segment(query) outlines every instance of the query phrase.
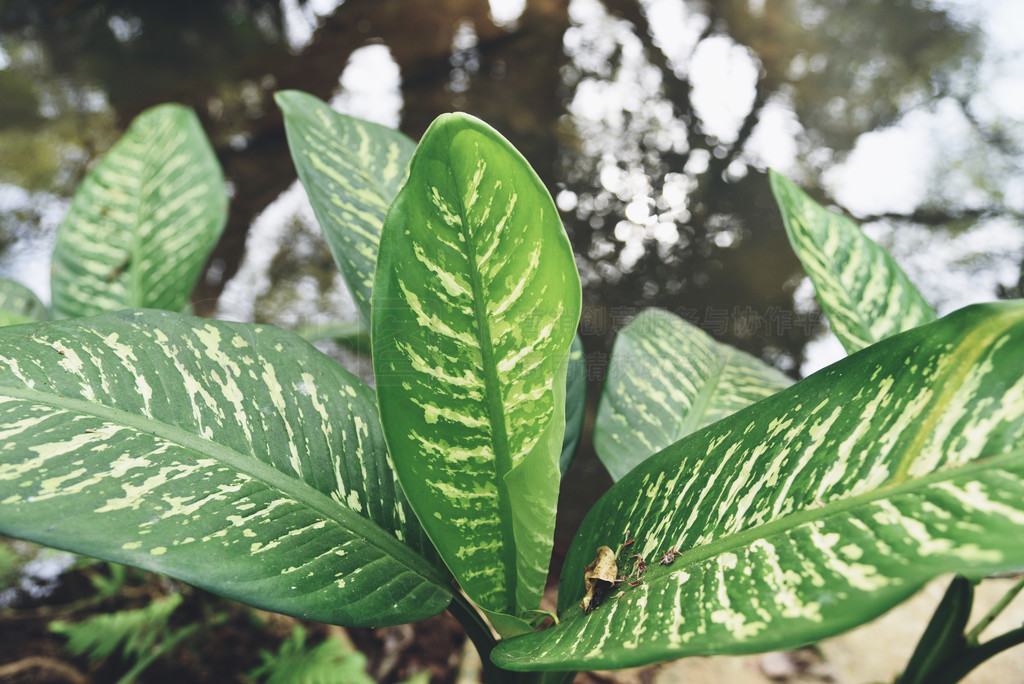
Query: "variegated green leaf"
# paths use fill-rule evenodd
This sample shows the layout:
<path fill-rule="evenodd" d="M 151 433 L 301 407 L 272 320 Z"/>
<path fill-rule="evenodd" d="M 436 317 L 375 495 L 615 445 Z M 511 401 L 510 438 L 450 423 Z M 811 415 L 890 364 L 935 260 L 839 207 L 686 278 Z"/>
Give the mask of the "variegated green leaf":
<path fill-rule="evenodd" d="M 887 252 L 863 233 L 859 226 L 849 218 L 823 208 L 792 182 L 775 172 L 770 172 L 770 182 L 792 246 L 813 284 L 820 304 L 834 331 L 846 350 L 851 353 L 894 334 L 934 320 L 937 315 Z"/>
<path fill-rule="evenodd" d="M 338 113 L 327 104 L 311 95 L 297 91 L 281 91 L 274 96 L 284 115 L 287 138 L 293 161 L 336 262 L 364 319 L 370 321 L 370 300 L 381 226 L 390 204 L 405 180 L 415 143 L 399 131 Z"/>
<path fill-rule="evenodd" d="M 587 379 L 583 345 L 580 337 L 576 335 L 572 342 L 566 380 L 565 428 L 559 465 L 560 474 L 563 478 L 571 464 L 580 440 L 585 415 Z"/>
<path fill-rule="evenodd" d="M 6 326 L 45 320 L 50 317 L 48 309 L 30 289 L 19 283 L 6 278 L 0 278 L 0 326 Z"/>
<path fill-rule="evenodd" d="M 939 573 L 958 572 L 975 575 L 1024 567 L 1024 301 L 973 306 L 876 344 L 678 442 L 648 459 L 613 487 L 588 514 L 568 553 L 559 591 L 560 625 L 499 644 L 492 659 L 513 670 L 623 667 L 688 655 L 750 652 L 798 646 L 860 624 L 889 609 Z M 601 545 L 617 547 L 629 532 L 636 540 L 627 553 L 637 553 L 648 563 L 642 582 L 633 588 L 626 583 L 587 616 L 576 605 L 583 595 L 583 571 Z M 668 566 L 658 563 L 673 548 L 680 553 Z"/>
<path fill-rule="evenodd" d="M 484 123 L 465 114 L 442 115 L 429 128 L 413 157 L 409 178 L 390 209 L 383 229 L 373 293 L 373 360 L 384 432 L 402 485 L 427 532 L 468 596 L 486 610 L 513 615 L 538 607 L 549 563 L 559 479 L 558 462 L 563 442 L 567 357 L 579 316 L 581 295 L 572 252 L 551 198 L 530 166 L 506 140 Z"/>
<path fill-rule="evenodd" d="M 138 115 L 124 135 L 86 177 L 75 194 L 68 214 L 60 227 L 53 256 L 52 294 L 54 311 L 61 316 L 84 316 L 137 306 L 182 311 L 206 261 L 222 232 L 227 218 L 227 193 L 220 166 L 194 112 L 179 105 L 160 105 Z"/>
<path fill-rule="evenodd" d="M 445 574 L 400 493 L 387 459 L 371 389 L 292 333 L 266 327 L 208 321 L 164 312 L 129 312 L 5 329 L 0 334 L 0 533 L 160 572 L 256 606 L 322 622 L 351 625 L 393 624 L 424 618 L 443 610 L 451 598 Z"/>
<path fill-rule="evenodd" d="M 649 308 L 637 316 L 616 337 L 594 429 L 594 442 L 597 453 L 614 480 L 618 481 L 643 460 L 689 434 L 790 385 L 792 381 L 782 373 L 752 356 L 715 340 L 697 327 L 666 311 Z"/>

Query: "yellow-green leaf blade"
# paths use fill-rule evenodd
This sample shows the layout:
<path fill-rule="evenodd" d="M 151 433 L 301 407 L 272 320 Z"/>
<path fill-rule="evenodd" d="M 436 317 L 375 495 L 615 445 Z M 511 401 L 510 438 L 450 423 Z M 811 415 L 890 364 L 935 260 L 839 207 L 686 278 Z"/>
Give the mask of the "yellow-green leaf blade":
<path fill-rule="evenodd" d="M 750 652 L 792 647 L 853 627 L 887 610 L 936 575 L 948 572 L 979 574 L 1024 568 L 1024 356 L 1024 302 L 971 306 L 933 323 L 887 339 L 666 448 L 639 466 L 610 490 L 587 516 L 568 554 L 560 588 L 561 625 L 509 641 L 495 651 L 495 662 L 514 669 L 566 669 L 574 667 L 622 667 L 687 655 Z M 643 556 L 649 565 L 643 583 L 612 597 L 588 616 L 574 605 L 583 595 L 582 576 L 598 545 L 620 543 L 627 530 L 637 540 L 630 550 Z M 657 560 L 674 546 L 681 553 L 669 566 Z"/>
<path fill-rule="evenodd" d="M 399 131 L 339 113 L 318 98 L 299 91 L 280 91 L 274 97 L 284 114 L 287 137 L 292 158 L 333 256 L 364 319 L 370 321 L 370 301 L 381 226 L 389 206 L 406 178 L 415 143 Z"/>
<path fill-rule="evenodd" d="M 162 572 L 246 603 L 318 621 L 352 625 L 394 624 L 427 617 L 442 610 L 451 598 L 446 578 L 398 488 L 387 459 L 371 390 L 293 334 L 271 328 L 209 321 L 147 310 L 4 329 L 0 336 L 0 427 L 5 439 L 0 461 L 0 533 Z"/>
<path fill-rule="evenodd" d="M 486 610 L 514 615 L 538 606 L 549 561 L 559 478 L 558 457 L 562 447 L 568 353 L 578 320 L 581 294 L 571 249 L 550 196 L 526 161 L 507 141 L 481 121 L 464 115 L 443 115 L 430 127 L 412 160 L 410 176 L 389 211 L 382 235 L 373 294 L 373 361 L 384 429 L 400 480 L 425 529 L 467 594 Z"/>
<path fill-rule="evenodd" d="M 847 352 L 851 353 L 889 336 L 935 320 L 936 313 L 887 252 L 863 233 L 859 226 L 847 217 L 824 209 L 791 181 L 772 170 L 770 181 L 791 244 L 813 284 L 821 307 Z"/>
<path fill-rule="evenodd" d="M 54 311 L 61 316 L 85 316 L 137 306 L 182 311 L 199 275 L 226 222 L 228 198 L 220 166 L 194 112 L 179 105 L 159 105 L 140 114 L 118 142 L 88 174 L 76 192 L 68 214 L 59 229 L 53 256 L 52 294 Z"/>
<path fill-rule="evenodd" d="M 649 309 L 641 313 L 620 332 L 615 342 L 594 429 L 595 449 L 614 480 L 618 481 L 643 460 L 680 439 L 792 384 L 784 374 L 752 356 L 715 340 L 697 327 L 666 311 Z"/>

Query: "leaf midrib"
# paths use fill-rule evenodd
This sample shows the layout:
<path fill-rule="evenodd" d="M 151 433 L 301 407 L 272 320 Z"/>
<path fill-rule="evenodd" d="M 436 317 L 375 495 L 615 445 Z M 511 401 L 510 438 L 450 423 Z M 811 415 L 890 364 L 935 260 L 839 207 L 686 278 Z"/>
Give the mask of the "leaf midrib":
<path fill-rule="evenodd" d="M 95 417 L 151 435 L 214 459 L 279 491 L 327 518 L 379 550 L 412 573 L 450 593 L 449 582 L 428 561 L 369 520 L 344 507 L 299 479 L 292 477 L 251 455 L 247 455 L 225 446 L 199 437 L 181 428 L 102 404 L 63 396 L 58 398 L 37 390 L 0 385 L 0 395 L 13 397 L 58 409 Z"/>

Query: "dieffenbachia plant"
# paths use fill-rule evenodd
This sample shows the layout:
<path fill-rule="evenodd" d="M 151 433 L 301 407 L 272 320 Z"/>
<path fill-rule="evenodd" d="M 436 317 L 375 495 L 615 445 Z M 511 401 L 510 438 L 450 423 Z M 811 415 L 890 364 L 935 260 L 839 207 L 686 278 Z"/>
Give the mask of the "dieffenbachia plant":
<path fill-rule="evenodd" d="M 1024 302 L 972 306 L 934 323 L 885 340 L 672 445 L 643 462 L 605 494 L 588 515 L 572 544 L 564 567 L 559 601 L 560 625 L 501 644 L 494 655 L 500 666 L 528 669 L 635 665 L 685 655 L 750 652 L 790 647 L 853 627 L 892 607 L 939 573 L 963 571 L 979 574 L 1018 569 L 1024 562 L 1019 533 L 1024 514 L 1024 376 L 1006 370 L 1020 364 L 1024 339 Z M 628 535 L 636 540 L 631 551 L 649 560 L 643 583 L 625 589 L 588 616 L 576 605 L 584 591 L 579 579 L 599 546 L 620 544 Z M 680 554 L 663 566 L 657 559 L 674 548 Z"/>
<path fill-rule="evenodd" d="M 0 326 L 103 313 L 138 307 L 183 311 L 189 307 L 189 297 L 201 271 L 226 225 L 228 197 L 221 168 L 194 112 L 179 105 L 158 105 L 138 115 L 124 135 L 88 173 L 75 193 L 68 214 L 57 230 L 51 281 L 52 311 L 26 286 L 0 277 Z"/>
<path fill-rule="evenodd" d="M 86 176 L 74 196 L 67 216 L 57 232 L 51 281 L 52 305 L 57 317 L 84 316 L 136 307 L 183 311 L 208 256 L 218 240 L 226 224 L 228 196 L 220 166 L 193 110 L 177 105 L 159 105 L 140 114 L 118 142 Z"/>
<path fill-rule="evenodd" d="M 645 459 L 682 438 L 790 385 L 792 381 L 779 371 L 750 355 L 717 341 L 697 327 L 670 313 L 650 308 L 640 314 L 617 335 L 595 424 L 594 441 L 596 452 L 615 481 L 619 480 Z"/>
<path fill-rule="evenodd" d="M 416 146 L 415 142 L 397 130 L 338 113 L 327 104 L 309 94 L 297 91 L 280 91 L 274 97 L 284 115 L 287 138 L 293 161 L 330 249 L 364 321 L 369 322 L 373 278 L 382 224 L 388 208 L 407 176 L 409 161 Z"/>
<path fill-rule="evenodd" d="M 802 645 L 870 620 L 945 571 L 975 576 L 1024 568 L 1024 362 L 1024 302 L 976 305 L 920 327 L 873 323 L 880 315 L 898 322 L 897 306 L 921 307 L 893 270 L 849 226 L 817 238 L 822 215 L 790 188 L 781 203 L 816 268 L 873 309 L 818 293 L 827 312 L 842 310 L 859 352 L 797 383 L 664 312 L 643 313 L 619 338 L 597 420 L 596 444 L 617 481 L 590 512 L 573 541 L 560 578 L 557 623 L 535 632 L 547 572 L 560 476 L 579 436 L 583 395 L 582 352 L 574 333 L 580 310 L 579 282 L 569 244 L 547 191 L 513 146 L 482 122 L 465 115 L 443 115 L 413 150 L 393 132 L 341 116 L 307 95 L 279 94 L 295 162 L 347 281 L 369 314 L 376 393 L 293 334 L 263 326 L 207 321 L 167 312 L 135 311 L 0 329 L 0 532 L 156 570 L 260 607 L 339 625 L 382 625 L 417 620 L 449 608 L 483 654 L 488 682 L 566 681 L 574 669 L 623 667 L 694 654 L 740 653 Z M 936 634 L 961 623 L 965 594 L 959 582 L 934 623 Z M 921 647 L 907 681 L 929 681 L 940 650 Z M 972 649 L 970 636 L 929 642 Z"/>
<path fill-rule="evenodd" d="M 421 619 L 442 611 L 452 597 L 449 580 L 405 501 L 389 466 L 373 393 L 362 382 L 291 333 L 267 327 L 202 320 L 168 312 L 132 311 L 0 330 L 0 409 L 7 448 L 0 462 L 0 529 L 4 534 L 165 573 L 247 603 L 319 621 L 374 625 Z"/>
<path fill-rule="evenodd" d="M 850 218 L 822 207 L 791 181 L 771 170 L 768 177 L 790 241 L 815 289 L 818 299 L 835 333 L 849 354 L 894 334 L 935 320 L 936 313 L 888 253 L 864 233 Z"/>
<path fill-rule="evenodd" d="M 850 353 L 897 333 L 935 319 L 936 313 L 891 257 L 879 246 L 864 234 L 854 222 L 841 214 L 824 209 L 793 183 L 774 171 L 769 171 L 769 179 L 791 243 L 815 288 L 822 309 L 831 322 L 836 335 Z M 901 684 L 923 684 L 927 682 L 955 682 L 987 658 L 1024 640 L 1024 627 L 981 643 L 977 640 L 982 630 L 1024 586 L 1024 580 L 1018 583 L 969 631 L 966 626 L 973 601 L 973 584 L 964 576 L 955 576 L 900 678 Z"/>

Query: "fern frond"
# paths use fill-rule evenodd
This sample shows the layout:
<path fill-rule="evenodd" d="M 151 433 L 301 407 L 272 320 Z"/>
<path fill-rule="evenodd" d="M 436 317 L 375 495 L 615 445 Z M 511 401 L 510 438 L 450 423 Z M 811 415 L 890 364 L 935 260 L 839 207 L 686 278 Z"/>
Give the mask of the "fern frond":
<path fill-rule="evenodd" d="M 282 643 L 277 653 L 261 651 L 262 664 L 248 673 L 251 678 L 264 684 L 375 684 L 365 670 L 367 661 L 363 654 L 350 650 L 336 639 L 329 639 L 313 647 L 305 646 L 306 629 L 296 624 L 290 637 Z"/>
<path fill-rule="evenodd" d="M 92 660 L 107 658 L 120 647 L 122 655 L 127 659 L 133 659 L 143 655 L 166 633 L 169 619 L 182 600 L 181 594 L 174 594 L 156 600 L 145 608 L 95 616 L 78 623 L 59 621 L 52 622 L 49 627 L 51 631 L 66 636 L 68 640 L 67 648 L 76 655 L 86 655 Z"/>

